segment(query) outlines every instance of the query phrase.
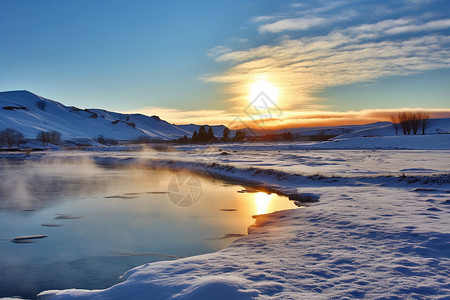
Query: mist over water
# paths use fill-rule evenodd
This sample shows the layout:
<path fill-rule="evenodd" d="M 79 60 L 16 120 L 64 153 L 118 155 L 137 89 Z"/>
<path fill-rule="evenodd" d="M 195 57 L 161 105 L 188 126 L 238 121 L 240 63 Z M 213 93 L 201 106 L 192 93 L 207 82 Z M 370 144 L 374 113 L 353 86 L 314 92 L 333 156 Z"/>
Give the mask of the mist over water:
<path fill-rule="evenodd" d="M 80 160 L 77 164 L 58 162 L 0 162 L 1 169 L 0 176 L 0 209 L 13 210 L 25 210 L 38 209 L 50 204 L 62 197 L 73 194 L 77 194 L 89 191 L 99 185 L 100 177 L 94 175 L 99 173 L 99 169 L 94 165 L 85 161 Z M 74 165 L 78 166 L 75 173 L 74 171 Z"/>
<path fill-rule="evenodd" d="M 39 161 L 0 161 L 0 279 L 0 296 L 19 296 L 33 298 L 39 291 L 50 289 L 81 288 L 94 289 L 105 288 L 119 282 L 119 277 L 128 270 L 136 266 L 153 261 L 172 259 L 216 251 L 225 247 L 235 239 L 247 233 L 247 227 L 253 223 L 252 215 L 295 207 L 294 203 L 275 195 L 261 197 L 261 193 L 236 193 L 244 188 L 201 177 L 196 178 L 202 187 L 198 201 L 187 207 L 177 206 L 169 196 L 168 188 L 174 177 L 180 179 L 196 176 L 186 172 L 181 173 L 164 170 L 150 170 L 138 165 L 131 167 L 99 166 L 83 154 L 69 158 L 56 157 Z M 12 243 L 12 239 L 24 236 L 47 236 L 43 238 L 26 240 L 19 239 L 22 243 Z M 179 187 L 182 193 L 190 190 L 185 187 Z"/>

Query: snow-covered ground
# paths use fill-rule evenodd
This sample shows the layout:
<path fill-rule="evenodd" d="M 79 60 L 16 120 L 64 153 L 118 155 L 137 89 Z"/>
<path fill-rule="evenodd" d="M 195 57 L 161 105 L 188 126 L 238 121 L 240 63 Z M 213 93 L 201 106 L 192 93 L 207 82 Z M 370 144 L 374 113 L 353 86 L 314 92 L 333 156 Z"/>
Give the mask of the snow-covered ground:
<path fill-rule="evenodd" d="M 441 139 L 422 144 L 419 137 L 411 138 L 411 144 L 423 145 L 423 150 L 399 150 L 389 145 L 383 150 L 331 150 L 317 144 L 242 144 L 231 147 L 180 146 L 161 152 L 149 150 L 126 152 L 87 151 L 81 152 L 59 152 L 31 155 L 30 159 L 87 155 L 100 163 L 146 165 L 150 167 L 182 168 L 218 177 L 236 180 L 288 195 L 315 195 L 320 198 L 319 202 L 306 204 L 302 208 L 258 216 L 248 235 L 237 240 L 228 247 L 215 253 L 176 260 L 152 263 L 138 267 L 125 273 L 123 282 L 105 290 L 81 290 L 47 291 L 40 294 L 41 299 L 350 299 L 360 298 L 381 299 L 448 299 L 450 292 L 450 153 L 447 135 L 438 135 Z"/>
<path fill-rule="evenodd" d="M 55 101 L 49 100 L 27 91 L 13 91 L 9 92 L 0 92 L 0 129 L 10 127 L 22 132 L 26 138 L 34 139 L 40 131 L 56 131 L 60 133 L 63 140 L 87 144 L 95 144 L 94 139 L 101 135 L 108 139 L 123 140 L 130 140 L 145 136 L 154 139 L 172 139 L 192 134 L 192 133 L 167 122 L 156 116 L 147 116 L 139 114 L 124 114 L 98 109 L 81 109 L 74 107 L 69 107 Z"/>
<path fill-rule="evenodd" d="M 136 268 L 125 274 L 126 281 L 108 289 L 99 291 L 66 290 L 44 292 L 41 296 L 55 295 L 52 299 L 340 299 L 367 298 L 377 299 L 434 298 L 444 298 L 450 294 L 449 280 L 450 264 L 450 236 L 448 184 L 443 191 L 441 186 L 435 191 L 414 191 L 414 188 L 390 187 L 355 182 L 351 187 L 336 183 L 329 186 L 309 184 L 298 189 L 322 194 L 319 203 L 295 210 L 284 211 L 257 217 L 255 225 L 249 228 L 250 235 L 237 240 L 229 247 L 216 253 L 172 261 L 153 263 Z"/>

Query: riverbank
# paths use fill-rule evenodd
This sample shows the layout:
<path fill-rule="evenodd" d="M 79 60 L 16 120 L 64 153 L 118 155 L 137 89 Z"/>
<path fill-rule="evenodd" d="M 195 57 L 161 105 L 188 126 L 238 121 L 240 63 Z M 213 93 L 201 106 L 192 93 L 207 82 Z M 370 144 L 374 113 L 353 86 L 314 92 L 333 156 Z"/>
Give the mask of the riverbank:
<path fill-rule="evenodd" d="M 382 166 L 365 175 L 351 175 L 351 170 L 339 177 L 334 174 L 305 175 L 288 172 L 279 165 L 270 169 L 237 167 L 232 164 L 210 163 L 194 161 L 156 160 L 139 157 L 105 157 L 101 155 L 92 159 L 100 163 L 139 164 L 149 167 L 162 167 L 187 169 L 241 182 L 245 181 L 283 193 L 312 194 L 320 197 L 320 202 L 309 204 L 303 209 L 283 211 L 256 217 L 255 225 L 249 228 L 250 235 L 238 239 L 225 249 L 214 253 L 172 261 L 152 263 L 131 270 L 124 275 L 125 281 L 106 290 L 90 291 L 77 290 L 49 291 L 40 294 L 41 299 L 143 299 L 195 299 L 199 298 L 234 299 L 269 299 L 274 298 L 293 299 L 304 298 L 315 299 L 366 298 L 442 298 L 449 294 L 450 254 L 446 249 L 450 248 L 450 223 L 448 216 L 450 209 L 450 184 L 445 165 L 441 164 L 441 170 L 431 172 L 424 168 L 410 168 L 412 173 L 405 175 L 400 171 L 393 173 L 385 173 Z M 421 152 L 401 152 L 383 154 L 404 157 L 397 165 L 401 167 L 405 160 L 417 160 Z M 430 160 L 428 165 L 434 165 L 430 154 L 422 161 Z M 364 153 L 360 157 L 367 157 L 372 153 Z M 251 158 L 257 159 L 256 153 L 252 153 Z M 448 157 L 448 151 L 440 154 Z M 348 152 L 353 158 L 355 152 Z"/>

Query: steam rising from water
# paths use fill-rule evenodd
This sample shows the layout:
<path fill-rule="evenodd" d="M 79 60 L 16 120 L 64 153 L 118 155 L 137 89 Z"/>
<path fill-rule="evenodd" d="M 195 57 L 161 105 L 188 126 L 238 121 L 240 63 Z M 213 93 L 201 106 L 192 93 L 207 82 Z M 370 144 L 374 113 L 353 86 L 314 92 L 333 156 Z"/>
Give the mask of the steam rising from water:
<path fill-rule="evenodd" d="M 11 162 L 0 161 L 0 209 L 15 210 L 31 210 L 38 209 L 65 196 L 86 194 L 95 190 L 108 180 L 105 176 L 100 176 L 105 170 L 94 163 L 91 159 L 84 157 L 75 157 L 77 158 L 65 159 L 56 158 L 51 160 Z"/>

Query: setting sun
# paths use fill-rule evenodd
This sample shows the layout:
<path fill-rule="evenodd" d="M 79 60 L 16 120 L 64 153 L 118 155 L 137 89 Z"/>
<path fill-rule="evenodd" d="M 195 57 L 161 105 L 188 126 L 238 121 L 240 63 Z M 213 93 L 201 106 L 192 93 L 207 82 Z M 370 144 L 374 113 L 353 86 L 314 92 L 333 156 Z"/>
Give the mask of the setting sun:
<path fill-rule="evenodd" d="M 259 80 L 255 82 L 250 85 L 250 94 L 249 101 L 252 102 L 263 92 L 269 97 L 272 102 L 272 104 L 276 104 L 279 93 L 279 89 L 270 82 L 264 79 L 259 79 Z"/>

